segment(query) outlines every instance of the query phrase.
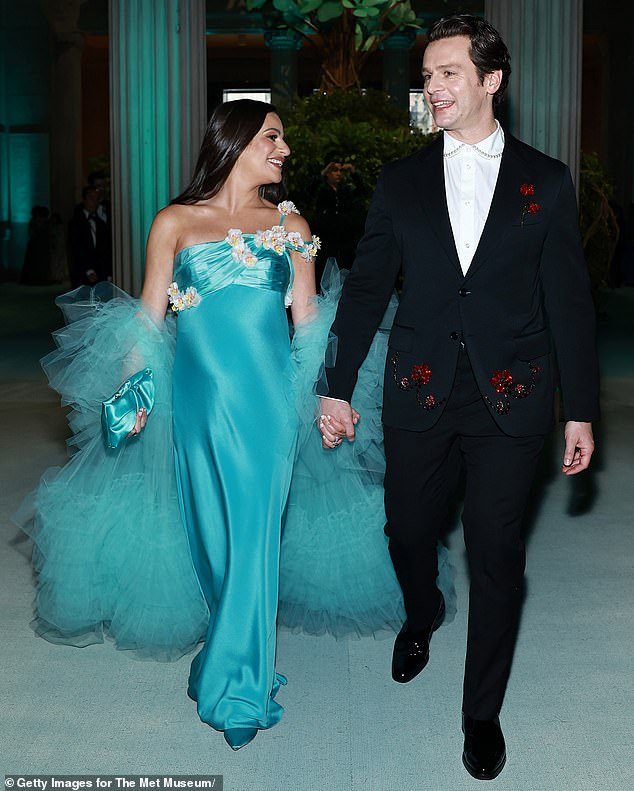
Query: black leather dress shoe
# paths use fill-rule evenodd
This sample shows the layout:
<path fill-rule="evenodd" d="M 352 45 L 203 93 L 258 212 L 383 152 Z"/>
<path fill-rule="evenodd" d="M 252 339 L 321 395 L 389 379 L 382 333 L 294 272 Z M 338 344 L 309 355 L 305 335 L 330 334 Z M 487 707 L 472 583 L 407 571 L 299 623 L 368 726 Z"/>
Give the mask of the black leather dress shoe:
<path fill-rule="evenodd" d="M 445 603 L 441 593 L 441 600 L 437 614 L 430 628 L 423 631 L 411 632 L 406 621 L 396 638 L 393 651 L 392 668 L 392 678 L 399 683 L 407 683 L 417 676 L 425 667 L 429 659 L 429 645 L 433 631 L 437 629 L 443 621 L 445 613 Z"/>
<path fill-rule="evenodd" d="M 463 714 L 464 749 L 462 758 L 465 768 L 475 779 L 484 780 L 491 780 L 496 778 L 502 770 L 506 761 L 506 752 L 504 739 L 498 718 L 491 720 L 477 720 Z"/>

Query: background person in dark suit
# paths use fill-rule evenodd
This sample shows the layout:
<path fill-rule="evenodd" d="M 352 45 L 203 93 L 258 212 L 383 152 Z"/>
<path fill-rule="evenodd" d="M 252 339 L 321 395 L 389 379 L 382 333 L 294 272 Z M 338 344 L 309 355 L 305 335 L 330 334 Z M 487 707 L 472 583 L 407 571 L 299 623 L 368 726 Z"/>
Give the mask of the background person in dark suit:
<path fill-rule="evenodd" d="M 360 182 L 352 164 L 330 161 L 322 171 L 322 182 L 317 192 L 314 224 L 316 235 L 321 239 L 321 248 L 316 263 L 316 282 L 320 283 L 327 260 L 331 257 L 335 258 L 340 269 L 350 269 L 353 261 L 356 246 L 363 232 L 365 210 L 362 205 Z"/>
<path fill-rule="evenodd" d="M 25 257 L 20 279 L 21 284 L 34 285 L 44 285 L 51 282 L 51 221 L 49 208 L 45 206 L 35 205 L 31 211 L 31 217 L 28 227 L 28 241 L 25 253 Z"/>
<path fill-rule="evenodd" d="M 430 147 L 385 167 L 379 180 L 352 270 L 346 281 L 333 329 L 338 339 L 337 360 L 327 373 L 320 423 L 324 447 L 333 448 L 355 432 L 350 404 L 358 370 L 385 309 L 400 268 L 403 274 L 403 293 L 391 333 L 385 375 L 383 416 L 387 467 L 385 482 L 387 525 L 390 552 L 404 596 L 407 619 L 394 644 L 393 679 L 407 683 L 428 663 L 430 634 L 443 618 L 443 601 L 436 587 L 436 543 L 447 505 L 447 459 L 457 444 L 467 473 L 463 521 L 471 578 L 468 636 L 463 698 L 464 766 L 477 779 L 494 779 L 505 765 L 506 749 L 498 717 L 509 675 L 521 605 L 525 555 L 521 532 L 522 519 L 544 437 L 552 428 L 556 353 L 565 421 L 564 473 L 571 476 L 587 468 L 594 448 L 591 422 L 598 417 L 598 371 L 594 339 L 594 313 L 579 233 L 575 194 L 568 168 L 505 133 L 494 117 L 494 107 L 502 98 L 510 73 L 510 57 L 498 32 L 482 19 L 458 15 L 433 25 L 422 65 L 426 96 L 435 122 L 444 131 Z"/>
<path fill-rule="evenodd" d="M 112 271 L 110 234 L 107 223 L 98 216 L 99 192 L 95 187 L 85 186 L 82 192 L 82 202 L 75 207 L 74 213 L 69 225 L 69 249 L 71 281 L 73 288 L 83 285 L 93 285 L 98 282 L 111 279 Z"/>
<path fill-rule="evenodd" d="M 101 171 L 92 171 L 87 178 L 87 185 L 96 189 L 98 194 L 98 205 L 96 210 L 98 217 L 106 223 L 110 228 L 111 214 L 111 209 L 110 202 L 108 198 L 108 180 L 105 172 Z"/>

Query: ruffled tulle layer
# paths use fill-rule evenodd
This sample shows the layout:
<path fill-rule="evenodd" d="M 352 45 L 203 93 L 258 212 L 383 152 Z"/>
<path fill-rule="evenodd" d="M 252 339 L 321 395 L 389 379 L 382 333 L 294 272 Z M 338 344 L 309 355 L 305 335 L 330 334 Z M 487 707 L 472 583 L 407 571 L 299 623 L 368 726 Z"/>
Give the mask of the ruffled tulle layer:
<path fill-rule="evenodd" d="M 132 649 L 141 657 L 171 660 L 191 650 L 204 634 L 209 614 L 195 575 L 177 501 L 172 445 L 171 372 L 174 350 L 174 330 L 167 322 L 157 327 L 141 308 L 140 303 L 110 285 L 112 299 L 100 301 L 99 292 L 83 288 L 62 297 L 60 306 L 72 323 L 55 333 L 57 349 L 41 361 L 52 387 L 61 394 L 63 404 L 71 406 L 69 421 L 74 433 L 69 442 L 76 452 L 64 467 L 47 470 L 34 494 L 24 503 L 16 520 L 33 539 L 33 563 L 38 576 L 33 626 L 37 633 L 53 642 L 84 646 L 111 637 L 120 649 Z M 101 432 L 100 405 L 128 375 L 146 366 L 153 369 L 157 395 L 154 409 L 141 438 L 128 440 L 117 449 L 106 449 Z"/>
<path fill-rule="evenodd" d="M 33 558 L 38 577 L 33 627 L 49 641 L 84 646 L 110 637 L 120 649 L 130 649 L 142 658 L 174 659 L 191 650 L 205 635 L 209 613 L 196 578 L 178 504 L 173 455 L 171 389 L 175 328 L 171 318 L 157 326 L 137 301 L 111 286 L 104 300 L 97 289 L 78 289 L 58 301 L 71 323 L 54 335 L 58 349 L 43 360 L 43 368 L 70 411 L 72 458 L 65 467 L 48 470 L 15 519 L 34 540 Z M 341 275 L 331 270 L 316 320 L 296 329 L 292 347 L 292 405 L 300 417 L 300 435 L 282 543 L 279 620 L 282 625 L 309 633 L 360 636 L 399 629 L 404 617 L 401 594 L 391 565 L 385 539 L 382 482 L 384 467 L 380 413 L 382 381 L 388 330 L 396 306 L 392 303 L 361 372 L 353 401 L 363 416 L 355 443 L 324 452 L 314 422 L 316 403 L 315 388 L 326 350 L 332 355 L 336 342 L 328 336 L 341 289 Z M 100 427 L 100 406 L 127 376 L 147 366 L 153 370 L 156 394 L 155 407 L 141 436 L 112 449 L 105 448 Z M 451 613 L 455 604 L 447 553 L 441 548 L 439 581 Z"/>
<path fill-rule="evenodd" d="M 296 404 L 300 419 L 299 450 L 293 474 L 282 544 L 278 623 L 291 629 L 317 635 L 329 633 L 337 637 L 376 635 L 400 630 L 405 617 L 401 591 L 390 560 L 384 526 L 383 480 L 385 469 L 381 415 L 383 376 L 389 332 L 397 306 L 396 298 L 392 299 L 359 374 L 352 401 L 361 416 L 354 443 L 343 442 L 336 450 L 324 450 L 314 420 L 317 404 L 317 397 L 310 398 L 322 369 L 324 356 L 332 358 L 336 353 L 336 340 L 329 333 L 336 310 L 344 277 L 335 267 L 327 267 L 316 320 L 296 330 L 293 340 Z M 439 546 L 439 586 L 446 598 L 448 618 L 456 612 L 453 576 L 446 549 Z"/>

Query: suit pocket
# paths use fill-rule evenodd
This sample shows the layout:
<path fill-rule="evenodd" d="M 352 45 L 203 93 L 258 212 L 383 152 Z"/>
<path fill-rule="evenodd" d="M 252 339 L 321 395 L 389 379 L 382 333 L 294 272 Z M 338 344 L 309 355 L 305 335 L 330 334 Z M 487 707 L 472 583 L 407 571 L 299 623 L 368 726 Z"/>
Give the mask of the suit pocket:
<path fill-rule="evenodd" d="M 528 361 L 547 355 L 550 351 L 551 345 L 550 333 L 546 328 L 537 332 L 527 335 L 514 338 L 516 356 L 519 360 Z"/>
<path fill-rule="evenodd" d="M 401 325 L 394 324 L 390 333 L 389 342 L 389 347 L 396 351 L 408 352 L 412 350 L 414 337 L 414 328 Z"/>

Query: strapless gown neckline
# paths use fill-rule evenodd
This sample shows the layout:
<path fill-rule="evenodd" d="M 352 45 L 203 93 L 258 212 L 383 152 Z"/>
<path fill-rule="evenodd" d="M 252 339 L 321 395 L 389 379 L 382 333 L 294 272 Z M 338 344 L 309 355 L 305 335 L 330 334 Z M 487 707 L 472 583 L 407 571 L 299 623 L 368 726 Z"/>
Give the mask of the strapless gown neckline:
<path fill-rule="evenodd" d="M 175 253 L 174 260 L 176 262 L 182 254 L 202 247 L 218 245 L 227 242 L 226 236 L 222 239 L 214 240 L 207 240 L 187 245 L 181 248 Z M 251 233 L 240 231 L 240 232 L 243 237 L 254 238 L 259 231 Z"/>

